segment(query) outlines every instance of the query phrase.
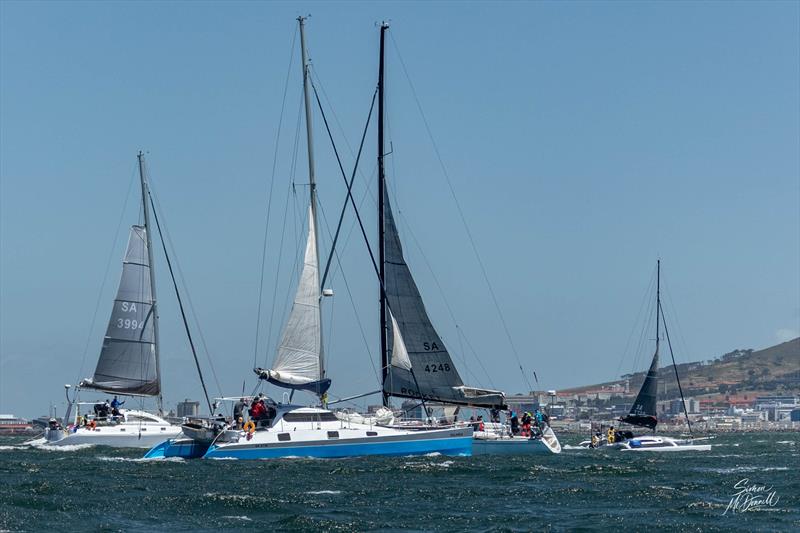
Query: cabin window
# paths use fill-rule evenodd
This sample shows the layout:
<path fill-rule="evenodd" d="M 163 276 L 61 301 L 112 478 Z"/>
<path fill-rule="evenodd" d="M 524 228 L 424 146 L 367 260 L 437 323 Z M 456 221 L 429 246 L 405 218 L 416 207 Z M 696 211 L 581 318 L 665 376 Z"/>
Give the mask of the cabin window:
<path fill-rule="evenodd" d="M 165 431 L 167 429 L 165 427 L 161 427 L 161 431 Z"/>
<path fill-rule="evenodd" d="M 377 432 L 373 431 L 367 431 L 367 436 L 377 436 L 378 434 Z"/>
<path fill-rule="evenodd" d="M 120 432 L 124 432 L 127 430 L 124 428 L 120 428 Z"/>
<path fill-rule="evenodd" d="M 333 438 L 334 439 L 338 439 L 339 437 L 339 432 L 337 431 L 329 431 L 328 430 L 327 435 L 329 439 Z"/>
<path fill-rule="evenodd" d="M 143 432 L 148 430 L 146 429 L 148 428 L 142 428 L 139 430 Z"/>
<path fill-rule="evenodd" d="M 282 433 L 278 434 L 278 440 L 281 441 L 290 441 L 291 439 L 291 437 L 289 433 Z"/>
<path fill-rule="evenodd" d="M 325 422 L 336 421 L 338 420 L 334 414 L 330 412 L 324 412 L 322 413 L 286 413 L 282 418 L 287 422 Z"/>

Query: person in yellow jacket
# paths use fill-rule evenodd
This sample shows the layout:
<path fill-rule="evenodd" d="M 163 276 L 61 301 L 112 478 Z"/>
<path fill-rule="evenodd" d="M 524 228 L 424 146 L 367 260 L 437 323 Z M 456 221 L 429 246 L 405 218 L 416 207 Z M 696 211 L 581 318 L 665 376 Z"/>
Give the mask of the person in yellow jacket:
<path fill-rule="evenodd" d="M 608 444 L 611 444 L 615 442 L 615 430 L 613 426 L 612 426 L 608 429 L 607 436 L 607 440 Z"/>

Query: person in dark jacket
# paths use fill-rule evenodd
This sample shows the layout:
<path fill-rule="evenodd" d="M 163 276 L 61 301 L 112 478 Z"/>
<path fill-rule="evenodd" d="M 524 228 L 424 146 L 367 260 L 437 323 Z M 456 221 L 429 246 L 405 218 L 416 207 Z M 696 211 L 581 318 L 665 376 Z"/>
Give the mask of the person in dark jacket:
<path fill-rule="evenodd" d="M 519 433 L 520 429 L 519 419 L 516 412 L 512 411 L 510 420 L 512 435 L 516 435 Z"/>
<path fill-rule="evenodd" d="M 242 423 L 240 420 L 243 420 L 244 411 L 247 405 L 245 399 L 241 398 L 239 401 L 234 404 L 233 413 L 233 420 L 237 427 L 241 427 Z"/>

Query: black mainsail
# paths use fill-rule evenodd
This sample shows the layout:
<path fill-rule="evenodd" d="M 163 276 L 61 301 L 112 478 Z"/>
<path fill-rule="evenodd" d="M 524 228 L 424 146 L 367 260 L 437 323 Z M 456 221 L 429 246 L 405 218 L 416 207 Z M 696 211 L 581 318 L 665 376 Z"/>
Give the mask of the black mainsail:
<path fill-rule="evenodd" d="M 660 334 L 661 311 L 660 294 L 660 259 L 657 263 L 656 306 L 656 343 L 655 352 L 651 364 L 638 394 L 628 415 L 620 419 L 621 422 L 654 430 L 657 425 L 657 404 Z M 682 401 L 683 396 L 681 391 Z"/>
<path fill-rule="evenodd" d="M 657 426 L 657 418 L 656 414 L 659 358 L 659 353 L 657 348 L 644 381 L 630 412 L 620 421 L 637 426 L 646 427 L 652 430 Z"/>
<path fill-rule="evenodd" d="M 431 322 L 426 310 L 420 293 L 404 257 L 402 247 L 385 184 L 383 119 L 384 115 L 384 51 L 385 33 L 388 27 L 384 22 L 381 26 L 378 90 L 379 94 L 378 133 L 378 205 L 381 294 L 381 359 L 383 371 L 383 389 L 385 397 L 392 396 L 412 398 L 479 407 L 505 407 L 505 397 L 501 391 L 487 390 L 465 386 L 444 343 Z M 401 338 L 408 364 L 391 364 L 389 354 L 396 354 L 394 343 Z M 395 327 L 399 328 L 401 335 L 394 331 Z M 392 320 L 387 322 L 387 311 Z"/>

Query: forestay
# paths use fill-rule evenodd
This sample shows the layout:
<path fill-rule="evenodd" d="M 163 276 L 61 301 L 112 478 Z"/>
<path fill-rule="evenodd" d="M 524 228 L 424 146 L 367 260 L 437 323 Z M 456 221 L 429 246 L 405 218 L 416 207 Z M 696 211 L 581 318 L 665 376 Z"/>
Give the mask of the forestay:
<path fill-rule="evenodd" d="M 634 425 L 646 427 L 652 430 L 656 427 L 657 423 L 656 409 L 657 399 L 657 385 L 659 361 L 659 351 L 657 347 L 647 374 L 630 412 L 627 416 L 621 419 L 621 421 Z"/>
<path fill-rule="evenodd" d="M 444 344 L 430 321 L 420 294 L 403 255 L 402 247 L 387 194 L 384 195 L 385 274 L 384 285 L 388 306 L 392 319 L 389 325 L 389 348 L 393 361 L 390 365 L 384 384 L 384 391 L 390 395 L 485 407 L 499 407 L 505 404 L 503 392 L 478 389 L 465 386 Z M 393 347 L 399 337 L 404 342 L 406 355 L 411 368 L 406 368 L 393 362 L 399 352 Z M 394 335 L 397 327 L 402 335 Z"/>
<path fill-rule="evenodd" d="M 308 224 L 308 233 L 303 267 L 291 312 L 283 330 L 282 337 L 273 366 L 270 370 L 256 369 L 260 377 L 282 387 L 312 391 L 320 395 L 324 394 L 330 386 L 332 380 L 324 378 L 322 362 L 323 352 L 321 326 L 319 272 L 313 211 L 309 207 Z"/>
<path fill-rule="evenodd" d="M 132 226 L 119 287 L 96 369 L 93 377 L 82 381 L 81 386 L 124 394 L 155 396 L 160 393 L 160 381 L 158 377 L 154 331 L 154 305 L 151 282 L 151 268 L 149 264 L 146 229 L 138 225 Z"/>

